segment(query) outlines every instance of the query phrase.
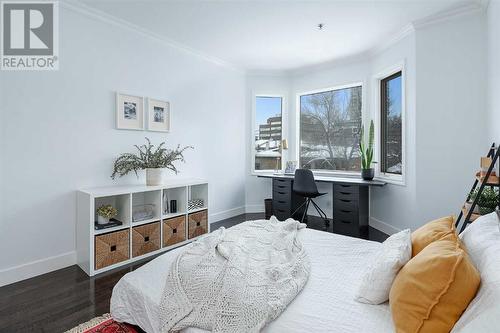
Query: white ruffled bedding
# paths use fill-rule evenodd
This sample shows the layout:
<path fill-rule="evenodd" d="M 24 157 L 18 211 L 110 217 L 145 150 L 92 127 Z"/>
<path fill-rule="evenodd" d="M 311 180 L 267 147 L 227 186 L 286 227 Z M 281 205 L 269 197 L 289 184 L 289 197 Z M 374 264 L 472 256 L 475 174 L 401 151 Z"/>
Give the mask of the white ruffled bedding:
<path fill-rule="evenodd" d="M 304 332 L 342 332 L 346 333 L 373 332 L 390 333 L 394 331 L 388 303 L 380 305 L 371 305 L 359 303 L 354 300 L 354 294 L 365 268 L 381 245 L 379 243 L 308 229 L 299 231 L 299 237 L 310 259 L 311 269 L 309 280 L 302 291 L 281 315 L 266 327 L 263 332 L 283 333 Z M 111 303 L 111 314 L 116 320 L 137 325 L 149 333 L 159 333 L 159 306 L 168 271 L 172 262 L 183 248 L 178 248 L 159 257 L 140 268 L 124 276 L 114 288 Z M 186 333 L 200 333 L 205 331 L 194 328 L 189 328 L 182 331 Z"/>

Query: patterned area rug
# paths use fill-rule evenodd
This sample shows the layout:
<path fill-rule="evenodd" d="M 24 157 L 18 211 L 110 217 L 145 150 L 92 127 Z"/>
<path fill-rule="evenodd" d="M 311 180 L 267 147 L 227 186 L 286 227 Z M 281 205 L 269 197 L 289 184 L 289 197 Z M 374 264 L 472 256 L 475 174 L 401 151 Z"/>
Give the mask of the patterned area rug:
<path fill-rule="evenodd" d="M 67 331 L 66 333 L 139 333 L 143 330 L 137 330 L 134 326 L 124 323 L 118 323 L 112 319 L 110 314 L 106 314 L 100 317 L 97 317 L 72 329 Z"/>

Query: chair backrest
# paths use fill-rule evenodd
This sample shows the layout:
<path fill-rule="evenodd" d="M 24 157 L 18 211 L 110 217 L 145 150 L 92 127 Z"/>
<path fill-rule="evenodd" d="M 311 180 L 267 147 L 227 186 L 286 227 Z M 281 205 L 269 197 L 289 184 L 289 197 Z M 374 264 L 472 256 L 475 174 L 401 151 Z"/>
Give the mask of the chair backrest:
<path fill-rule="evenodd" d="M 296 192 L 300 194 L 317 194 L 318 192 L 317 188 L 312 171 L 308 169 L 296 169 L 294 178 L 293 189 Z"/>

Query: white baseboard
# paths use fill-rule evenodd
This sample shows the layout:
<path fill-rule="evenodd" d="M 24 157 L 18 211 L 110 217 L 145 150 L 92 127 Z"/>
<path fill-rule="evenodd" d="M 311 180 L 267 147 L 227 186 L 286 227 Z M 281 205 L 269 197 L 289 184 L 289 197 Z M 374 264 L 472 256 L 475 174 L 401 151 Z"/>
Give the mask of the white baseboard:
<path fill-rule="evenodd" d="M 40 275 L 76 264 L 76 252 L 72 251 L 67 253 L 35 261 L 6 269 L 0 270 L 0 286 L 3 286 Z"/>
<path fill-rule="evenodd" d="M 399 229 L 387 223 L 381 221 L 370 216 L 369 225 L 372 227 L 378 230 L 383 232 L 388 235 L 391 235 L 401 231 L 401 229 Z"/>
<path fill-rule="evenodd" d="M 369 221 L 369 225 L 374 228 L 386 234 L 391 235 L 401 231 L 401 230 L 387 223 L 381 221 L 370 216 Z M 247 205 L 246 208 L 246 213 L 263 213 L 265 210 L 264 205 L 260 205 L 257 204 L 253 205 Z M 315 212 L 308 211 L 308 215 L 318 216 L 319 215 Z M 328 216 L 329 219 L 332 216 Z"/>
<path fill-rule="evenodd" d="M 6 269 L 0 270 L 0 286 L 6 285 L 63 268 L 76 264 L 76 252 L 72 251 L 67 253 L 35 261 Z M 210 215 L 210 219 L 211 223 L 229 218 L 246 213 L 260 213 L 264 212 L 264 205 L 247 205 L 220 212 Z M 371 217 L 369 223 L 372 227 L 390 235 L 399 232 L 400 229 L 381 221 Z"/>
<path fill-rule="evenodd" d="M 246 205 L 245 209 L 246 213 L 263 213 L 265 212 L 265 208 L 264 205 L 259 204 L 255 204 L 253 205 Z"/>
<path fill-rule="evenodd" d="M 245 214 L 246 211 L 245 206 L 240 206 L 242 207 L 238 207 L 224 211 L 218 212 L 210 215 L 210 223 L 212 223 L 229 218 L 233 217 L 238 215 Z"/>
<path fill-rule="evenodd" d="M 0 286 L 11 284 L 20 281 L 40 275 L 76 264 L 76 251 L 70 252 L 55 256 L 38 260 L 24 264 L 0 270 Z M 231 209 L 210 215 L 210 223 L 215 222 L 235 216 L 244 214 L 246 210 L 245 206 L 242 206 Z"/>

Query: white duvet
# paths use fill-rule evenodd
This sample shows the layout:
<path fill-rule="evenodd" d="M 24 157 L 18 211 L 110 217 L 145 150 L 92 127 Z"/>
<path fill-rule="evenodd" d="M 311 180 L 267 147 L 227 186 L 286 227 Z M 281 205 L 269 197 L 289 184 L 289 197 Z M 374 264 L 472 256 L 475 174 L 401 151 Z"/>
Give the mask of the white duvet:
<path fill-rule="evenodd" d="M 380 243 L 369 241 L 308 229 L 304 229 L 299 232 L 299 237 L 310 259 L 311 269 L 309 280 L 302 291 L 281 315 L 266 327 L 263 332 L 283 333 L 302 332 L 330 332 L 355 333 L 366 332 L 375 333 L 380 332 L 389 333 L 394 331 L 388 303 L 380 305 L 371 305 L 359 303 L 354 300 L 354 294 L 365 268 L 381 245 Z M 159 333 L 159 306 L 168 271 L 172 263 L 182 248 L 178 248 L 157 258 L 138 269 L 125 275 L 114 288 L 111 300 L 111 313 L 114 319 L 140 326 L 147 333 Z M 189 328 L 182 331 L 186 333 L 200 333 L 205 331 L 194 328 Z"/>

